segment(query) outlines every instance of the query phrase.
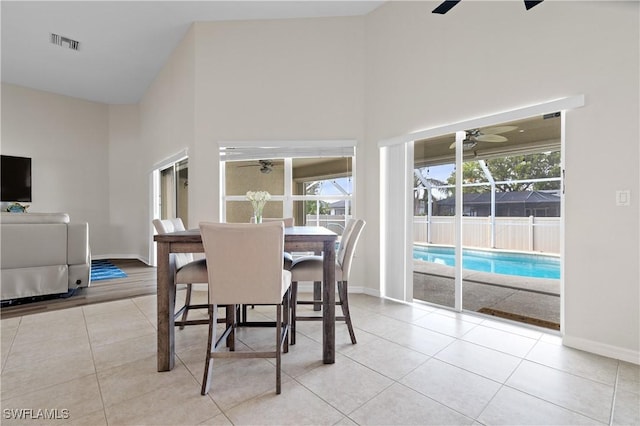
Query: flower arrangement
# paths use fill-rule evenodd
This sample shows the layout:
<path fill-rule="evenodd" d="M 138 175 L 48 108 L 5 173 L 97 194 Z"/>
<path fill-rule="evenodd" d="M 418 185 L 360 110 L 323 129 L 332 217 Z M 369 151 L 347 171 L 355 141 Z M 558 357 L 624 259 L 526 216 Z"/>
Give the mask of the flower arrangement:
<path fill-rule="evenodd" d="M 265 204 L 271 197 L 270 193 L 266 191 L 249 191 L 246 193 L 246 197 L 251 203 L 253 208 L 255 220 L 256 223 L 262 223 L 262 212 Z"/>

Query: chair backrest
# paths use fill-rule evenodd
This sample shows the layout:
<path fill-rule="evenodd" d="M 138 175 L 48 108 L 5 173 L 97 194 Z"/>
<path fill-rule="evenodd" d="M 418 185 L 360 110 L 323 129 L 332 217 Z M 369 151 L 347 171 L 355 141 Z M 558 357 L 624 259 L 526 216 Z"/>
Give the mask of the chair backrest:
<path fill-rule="evenodd" d="M 263 223 L 281 221 L 279 222 L 283 222 L 285 227 L 293 227 L 294 225 L 294 217 L 276 218 L 264 218 L 263 216 L 262 221 Z M 250 223 L 255 223 L 255 216 L 251 216 Z"/>
<path fill-rule="evenodd" d="M 343 264 L 347 246 L 351 232 L 352 232 L 356 223 L 356 219 L 351 218 L 348 219 L 342 232 L 336 254 L 336 260 L 339 265 Z"/>
<path fill-rule="evenodd" d="M 181 218 L 173 218 L 171 219 L 154 219 L 153 224 L 158 234 L 162 234 L 180 231 L 186 231 L 185 227 Z M 175 258 L 176 265 L 176 269 L 179 269 L 188 263 L 192 262 L 194 259 L 193 254 L 189 253 L 176 253 L 172 254 Z"/>
<path fill-rule="evenodd" d="M 359 219 L 354 222 L 350 231 L 346 238 L 347 239 L 342 257 L 338 257 L 338 265 L 342 270 L 342 279 L 348 282 L 352 262 L 354 255 L 356 246 L 364 227 L 366 223 L 363 219 Z"/>
<path fill-rule="evenodd" d="M 283 271 L 284 227 L 282 221 L 259 224 L 227 223 L 201 223 L 200 228 L 206 257 L 209 280 L 209 303 L 218 305 L 241 304 L 280 304 L 287 287 L 282 284 L 290 278 L 290 271 Z"/>

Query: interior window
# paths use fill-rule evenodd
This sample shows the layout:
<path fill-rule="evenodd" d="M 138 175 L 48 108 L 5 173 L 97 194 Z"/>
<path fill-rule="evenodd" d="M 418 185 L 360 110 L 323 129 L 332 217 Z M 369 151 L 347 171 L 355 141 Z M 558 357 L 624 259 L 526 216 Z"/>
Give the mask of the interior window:
<path fill-rule="evenodd" d="M 224 205 L 223 220 L 227 222 L 243 223 L 250 221 L 253 213 L 250 202 L 246 198 L 247 191 L 267 191 L 272 196 L 263 209 L 263 217 L 294 217 L 296 225 L 325 226 L 340 234 L 348 218 L 353 215 L 354 205 L 353 197 L 354 181 L 353 165 L 355 156 L 354 147 L 321 148 L 305 146 L 294 148 L 289 147 L 265 148 L 221 148 L 221 163 L 224 175 L 223 192 Z"/>

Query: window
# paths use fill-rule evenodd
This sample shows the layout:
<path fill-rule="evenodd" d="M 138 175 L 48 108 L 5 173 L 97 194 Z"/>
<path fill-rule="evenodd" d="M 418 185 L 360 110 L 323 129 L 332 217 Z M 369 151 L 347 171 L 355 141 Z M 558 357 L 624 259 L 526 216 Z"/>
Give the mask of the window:
<path fill-rule="evenodd" d="M 353 215 L 353 203 L 355 143 L 347 141 L 313 142 L 262 147 L 240 147 L 229 144 L 221 149 L 221 162 L 223 205 L 222 220 L 235 223 L 249 222 L 252 215 L 252 207 L 245 197 L 247 191 L 268 191 L 271 195 L 271 199 L 265 206 L 263 213 L 264 217 L 294 217 L 296 225 L 325 226 L 340 234 L 347 219 Z"/>

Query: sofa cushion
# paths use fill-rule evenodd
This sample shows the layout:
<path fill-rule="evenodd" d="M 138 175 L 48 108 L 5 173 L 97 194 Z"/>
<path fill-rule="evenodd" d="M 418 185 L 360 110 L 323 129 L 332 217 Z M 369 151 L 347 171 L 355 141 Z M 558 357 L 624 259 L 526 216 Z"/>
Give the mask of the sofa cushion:
<path fill-rule="evenodd" d="M 21 224 L 9 224 L 5 222 L 2 226 L 1 240 L 2 248 L 1 269 L 22 268 L 36 266 L 67 265 L 67 225 L 63 223 L 56 223 L 48 224 L 36 223 L 25 226 Z"/>

